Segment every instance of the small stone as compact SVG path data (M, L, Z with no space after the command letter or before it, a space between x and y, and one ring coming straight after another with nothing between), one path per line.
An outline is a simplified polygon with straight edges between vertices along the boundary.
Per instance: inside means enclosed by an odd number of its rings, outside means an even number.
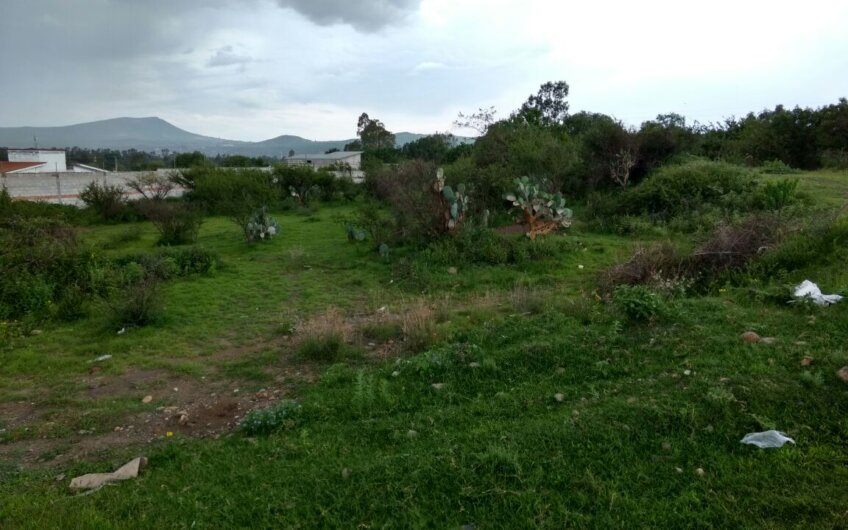
M42 334L43 332L42 330L38 329L32 329L30 333L31 336L38 336Z
M174 392L178 392L179 391L178 387L174 387L173 390Z
M407 435L408 438L414 438L418 436L418 433L414 430L410 430L412 429L408 430Z
M477 368L481 367L481 364L478 362L472 362L467 365L471 368Z
M675 471L679 474L681 474L683 473L683 469L679 467L675 467Z
M398 377L400 374L400 372L398 371L393 371L391 374L392 377Z
M794 344L799 346L803 346L807 345L807 342L805 341L795 341Z
M350 475L351 471L347 468L343 468L341 472L341 474L342 478L347 479Z
M434 383L431 385L433 389L437 390L441 390L444 386L444 383Z
M113 430L114 432L118 432L123 431L123 427L119 426L115 426Z
M458 273L458 269L455 267L449 267L447 270L448 274L455 275Z
M233 393L236 394L240 392L240 389L237 388L233 390Z
M688 376L690 376L692 373L692 371L688 369L687 369L683 371L683 375Z
M561 393L557 393L553 396L555 400L556 401L560 403L564 401L564 395Z
M836 374L843 382L848 383L848 366L845 366L836 372Z
M767 345L771 345L775 343L777 339L774 337L764 337L760 339L760 342Z
M151 403L153 399L154 398L150 395L146 395L142 400L142 403L147 404Z
M705 472L703 468L698 468L695 470L695 474L699 476L701 476L705 475Z
M181 412L178 417L178 424L181 425L187 425L189 421L189 417L187 413L183 412Z
M813 362L813 358L809 356L805 356L801 361L801 366L810 366Z
M755 343L760 341L760 336L756 333L752 331L745 331L741 336L743 341L751 343Z

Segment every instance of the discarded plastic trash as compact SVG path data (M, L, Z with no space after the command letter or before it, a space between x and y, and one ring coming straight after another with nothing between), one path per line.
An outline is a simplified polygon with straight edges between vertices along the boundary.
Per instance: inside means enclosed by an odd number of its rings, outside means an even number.
M822 306L833 304L843 299L842 295L834 294L826 295L822 293L819 287L814 283L808 280L805 280L797 286L794 292L794 297L803 299L809 297L816 304Z
M137 477L147 462L146 457L138 457L129 462L112 473L96 473L88 474L73 478L69 487L73 490L96 490L109 483L117 481L122 481Z
M774 430L769 430L762 432L746 434L740 442L744 444L754 445L761 448L780 448L786 443L796 444L792 438L787 437L784 433Z
M112 355L108 354L104 355L102 355L96 358L89 361L89 363L106 361L112 358Z

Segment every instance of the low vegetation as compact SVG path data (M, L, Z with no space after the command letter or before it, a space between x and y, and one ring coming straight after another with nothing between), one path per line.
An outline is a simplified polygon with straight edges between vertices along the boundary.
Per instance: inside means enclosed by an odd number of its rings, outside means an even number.
M740 142L752 149L757 116L744 119L705 159L706 141L720 132L691 130L679 116L666 114L632 132L602 115L568 114L567 84L547 83L509 118L494 123L491 111L465 118L485 134L462 149L444 138L417 143L403 152L414 161L393 160L390 134L378 119L361 116L359 146L366 150L366 183L299 168L223 169L202 162L174 177L187 193L178 200L157 194L161 181L138 180L147 195L139 201L118 200L125 212L114 217L96 185L86 209L19 203L0 193L0 527L8 528L295 527L740 527L841 527L845 518L846 386L838 371L846 364L846 302L824 307L792 299L791 287L809 278L826 292L848 294L847 173L786 170L819 164L756 149L759 168L737 164ZM112 469L141 453L150 459L141 477L78 498L68 495L67 480L79 474ZM770 429L785 431L797 444L764 451L738 442L746 433Z

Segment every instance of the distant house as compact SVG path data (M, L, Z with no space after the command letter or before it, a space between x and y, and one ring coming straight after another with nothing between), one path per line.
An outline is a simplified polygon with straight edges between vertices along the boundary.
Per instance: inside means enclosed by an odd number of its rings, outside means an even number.
M0 161L0 173L7 174L52 173L65 173L69 172L80 173L108 173L105 170L82 164L72 164L70 169L66 162L66 154L64 150L56 149L8 149L8 161Z
M337 152L322 154L306 154L290 156L285 159L285 164L293 166L308 165L316 169L321 168L326 168L333 169L341 167L355 171L361 170L361 151L337 151Z

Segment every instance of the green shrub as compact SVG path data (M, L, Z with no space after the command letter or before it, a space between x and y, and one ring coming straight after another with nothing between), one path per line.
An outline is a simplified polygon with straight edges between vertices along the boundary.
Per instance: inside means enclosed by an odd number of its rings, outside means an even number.
M657 170L641 183L619 194L612 204L605 204L603 209L596 209L596 214L605 215L645 215L655 220L667 221L679 215L696 215L701 212L717 209L722 212L748 212L755 206L755 193L757 184L752 172L741 167L725 163L698 160L679 165L665 166Z
M143 200L138 203L139 210L153 223L160 235L158 245L178 245L195 243L203 219L198 209L183 203L161 200Z
M18 319L27 316L46 316L51 304L58 302L63 297L63 290L72 287L79 288L87 297L98 289L93 280L92 270L97 267L98 260L95 254L79 245L75 231L62 221L36 218L29 219L15 218L0 222L0 319Z
M760 168L760 172L766 174L777 174L782 175L798 173L799 172L780 160L775 159L764 162Z
M164 280L176 276L186 276L194 274L207 274L214 271L219 266L219 259L217 255L197 246L163 249L155 253L146 253L130 254L115 259L114 263L121 268L131 265L137 268L136 278L140 278L144 274L148 274Z
M112 311L111 317L116 326L143 326L155 323L160 320L163 314L163 308L158 279L151 275L146 275L141 279L131 283L118 286L114 291L108 303Z
M776 211L783 209L797 202L798 198L797 188L800 180L796 179L786 179L778 181L768 182L759 190L759 197L760 207L765 210Z
M119 218L124 212L126 206L125 191L121 186L92 181L79 193L79 198L84 202L86 206L94 211L104 220L114 220Z
M664 299L655 291L643 285L621 285L616 287L613 293L612 302L615 308L621 312L628 320L635 321L646 321L653 320L662 315L666 312L666 307Z
M298 349L298 353L302 358L314 361L329 362L335 361L341 358L344 352L345 343L341 334L333 333L325 333L320 335L308 337L301 343Z
M249 436L262 435L266 435L293 425L301 413L302 409L300 405L294 401L283 401L264 409L256 409L249 412L242 420L239 425L242 432Z

